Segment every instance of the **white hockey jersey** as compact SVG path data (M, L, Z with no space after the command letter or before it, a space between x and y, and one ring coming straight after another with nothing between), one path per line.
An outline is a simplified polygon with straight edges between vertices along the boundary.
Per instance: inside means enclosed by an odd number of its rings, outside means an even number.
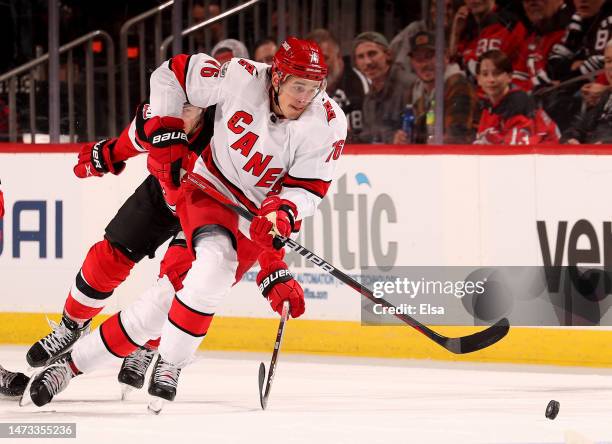
M152 75L150 102L152 115L181 117L184 102L203 108L216 105L214 134L210 144L212 150L205 150L193 170L204 177L226 196L255 213L269 193L273 192L296 204L298 220L313 215L333 180L336 163L342 151L347 132L346 118L340 107L324 92L320 93L297 120L279 119L271 111L270 78L268 65L248 60L235 58L221 67L216 60L205 54L179 55L162 64ZM248 233L248 228L241 223L241 231Z

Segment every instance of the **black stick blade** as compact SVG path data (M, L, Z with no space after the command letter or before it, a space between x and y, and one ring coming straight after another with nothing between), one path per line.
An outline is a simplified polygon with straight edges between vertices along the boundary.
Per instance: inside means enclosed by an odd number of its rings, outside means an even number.
M264 386L266 371L265 366L263 362L261 362L259 368L258 383L259 381L259 392L260 404L263 410L266 410L267 400L264 395Z
M455 354L464 354L474 352L490 346L499 341L506 336L509 330L509 322L505 317L498 321L498 322L484 330L478 332L471 335L457 338L449 338L440 344L446 349Z

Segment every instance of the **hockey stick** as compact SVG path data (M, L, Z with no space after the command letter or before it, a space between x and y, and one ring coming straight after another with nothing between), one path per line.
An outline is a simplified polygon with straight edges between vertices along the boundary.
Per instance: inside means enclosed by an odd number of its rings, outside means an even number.
M493 344L505 337L509 330L509 323L507 319L503 318L493 325L483 330L470 335L452 338L439 334L410 316L405 314L400 314L393 310L395 316L447 350L456 354L464 354L480 350ZM326 261L291 239L276 234L275 238L308 260L358 292L368 299L389 308L395 308L392 304L381 298L376 298L371 290L356 281ZM234 203L198 176L188 172L183 179L195 186L220 203L250 221L255 217L248 210Z
M281 318L278 329L276 339L268 373L267 381L265 387L265 393L264 390L264 384L266 371L265 364L261 361L259 368L259 387L260 403L263 410L266 409L273 379L275 374L276 364L285 327L289 314L289 302L285 301L283 305Z

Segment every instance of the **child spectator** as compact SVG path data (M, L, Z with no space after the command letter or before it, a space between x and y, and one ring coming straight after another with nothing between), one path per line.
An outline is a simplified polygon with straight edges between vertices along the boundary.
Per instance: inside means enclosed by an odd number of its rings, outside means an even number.
M519 145L543 143L557 143L559 139L559 132L556 125L543 110L536 108L530 96L523 90L515 87L511 82L513 69L510 59L502 52L498 50L492 50L486 52L481 56L477 65L477 80L486 97L478 129L475 144L500 144Z

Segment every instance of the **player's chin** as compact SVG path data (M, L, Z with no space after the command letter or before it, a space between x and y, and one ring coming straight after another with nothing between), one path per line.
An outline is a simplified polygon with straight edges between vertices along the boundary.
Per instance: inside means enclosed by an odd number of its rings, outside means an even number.
M296 106L292 105L289 105L289 111L287 117L290 119L296 119L305 111L306 107L307 106L301 107Z

